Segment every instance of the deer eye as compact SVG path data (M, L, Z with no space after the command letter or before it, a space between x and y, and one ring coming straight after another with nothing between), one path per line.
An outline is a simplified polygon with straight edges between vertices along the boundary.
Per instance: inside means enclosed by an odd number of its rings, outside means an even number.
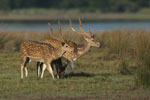
M66 47L68 47L67 45Z
M93 42L95 41L93 40L92 40Z

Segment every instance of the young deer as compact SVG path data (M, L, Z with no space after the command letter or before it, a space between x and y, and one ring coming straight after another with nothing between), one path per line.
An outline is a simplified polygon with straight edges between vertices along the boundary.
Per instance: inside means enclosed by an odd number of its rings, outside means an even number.
M21 63L21 78L23 78L23 70L25 67L26 77L28 76L28 71L26 66L27 62L31 59L41 62L42 62L46 65L44 69L43 67L42 71L41 78L43 78L43 76L45 68L48 68L47 69L52 76L53 79L55 79L53 73L53 71L50 64L49 63L53 62L51 61L57 59L62 56L67 52L65 51L71 52L73 51L73 47L72 49L67 43L62 42L60 47L56 48L49 44L33 41L25 41L27 42L23 42L21 45L20 49L22 62Z

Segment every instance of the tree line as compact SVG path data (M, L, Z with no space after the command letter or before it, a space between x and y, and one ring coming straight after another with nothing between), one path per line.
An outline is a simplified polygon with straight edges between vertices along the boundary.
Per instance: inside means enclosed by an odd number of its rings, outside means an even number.
M102 12L135 12L142 8L149 7L150 7L150 0L0 0L0 10L10 10L14 9L29 8L51 8L62 9L66 9L79 8L81 12L82 11L88 11L93 12L97 10L100 10Z

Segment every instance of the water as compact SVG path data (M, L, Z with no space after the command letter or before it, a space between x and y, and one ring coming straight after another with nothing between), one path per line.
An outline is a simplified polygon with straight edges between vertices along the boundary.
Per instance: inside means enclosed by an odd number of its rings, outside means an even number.
M88 31L88 27L90 27L91 31L95 31L93 30L100 31L106 31L118 29L140 29L138 28L143 29L150 30L150 21L84 21L83 23L82 21L82 25L83 29L87 32ZM0 31L15 31L13 32L20 31L28 31L43 32L47 32L49 31L48 22L0 22ZM69 22L61 22L62 29L67 30L71 30L69 24ZM80 31L79 24L78 22L72 22L74 27L79 31ZM57 22L50 22L52 26L53 29L57 29Z

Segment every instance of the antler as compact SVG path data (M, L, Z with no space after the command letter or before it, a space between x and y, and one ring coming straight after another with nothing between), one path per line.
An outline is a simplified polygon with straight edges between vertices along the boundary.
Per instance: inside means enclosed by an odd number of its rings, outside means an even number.
M53 31L51 27L51 25L52 24L48 23L49 28L49 32L52 37L53 37Z
M84 31L82 27L82 23L80 19L79 17L80 27L81 32L79 32L72 26L72 22L70 18L70 24L72 31L73 31L79 34L80 35L81 35L85 36L90 37L90 34L89 34L85 32Z
M70 18L70 26L72 30L73 31L79 33L72 25L72 22Z
M52 24L48 23L49 27L49 32L52 38L58 40L60 40L55 36L53 35L53 31L51 27L51 25Z
M93 38L94 36L95 38L96 32L96 30L94 30Z
M89 27L88 26L88 30L91 35L93 33L91 32Z
M82 23L80 17L79 19L80 25L80 29L82 33L85 33L82 27Z
M62 34L61 25L60 21L58 21L58 28L59 32L57 33L59 33L61 38L63 42L65 41Z

